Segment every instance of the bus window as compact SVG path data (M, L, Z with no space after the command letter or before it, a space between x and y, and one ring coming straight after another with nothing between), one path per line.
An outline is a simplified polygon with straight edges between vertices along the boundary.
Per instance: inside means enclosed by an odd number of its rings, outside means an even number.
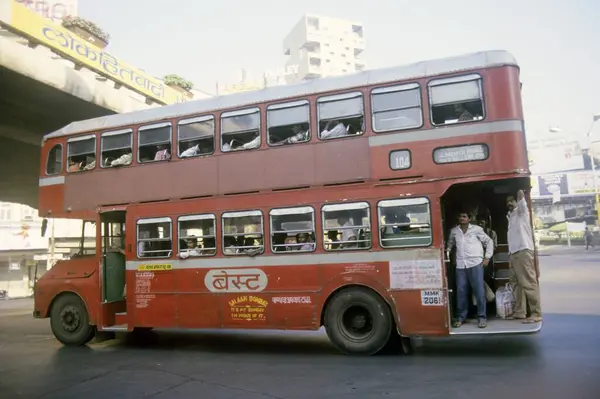
M68 172L77 172L94 169L96 165L96 137L93 133L92 135L88 135L69 139L67 143Z
M213 115L199 117L181 120L178 123L177 127L178 157L185 158L211 154L215 151L215 124Z
M123 130L103 133L101 136L101 151L102 167L113 167L127 165L131 164L132 160L132 144L133 136L132 129Z
M226 112L221 115L221 150L224 152L254 149L260 147L261 142L260 135L260 112L259 108L252 108L243 110Z
M172 220L168 217L161 218L141 219L137 221L137 254L138 258L166 258L171 256L172 252L172 237L171 233L172 227Z
M309 121L309 102L305 100L287 103L271 105L267 107L267 119L268 141L268 145L280 145L306 142L310 140Z
M228 255L255 255L264 251L263 228L263 216L261 211L242 211L240 212L227 212L222 214L223 248L223 254Z
M62 144L57 144L52 147L48 153L46 168L46 175L55 175L61 173L62 169Z
M166 122L145 126L138 128L138 161L141 163L169 160L171 156L171 140L172 126L170 122Z
M355 249L369 249L371 245L370 216L369 204L364 201L359 203L355 203L324 205L322 209L323 228L324 232L325 249L329 251Z
M427 246L432 245L432 236L430 204L428 198L407 198L405 199L383 200L378 203L378 214L380 233L380 247L387 248Z
M383 132L421 127L423 122L422 114L420 86L416 83L403 85L395 86L374 89L371 94L373 130L378 133Z
M191 215L181 216L178 220L179 257L183 258L214 255L216 254L215 218L213 214L202 214L198 215Z
M329 139L363 134L364 130L364 113L363 96L361 92L354 92L350 93L322 97L317 100L318 105L319 137L322 139Z
M482 85L482 81L480 75L474 74L464 76L433 80L429 82L428 87L431 112L431 120L434 125L439 125L480 120L484 118L484 109Z
M270 211L271 234L271 248L273 252L288 252L292 251L299 252L311 252L315 250L315 212L311 206L303 207L275 209Z

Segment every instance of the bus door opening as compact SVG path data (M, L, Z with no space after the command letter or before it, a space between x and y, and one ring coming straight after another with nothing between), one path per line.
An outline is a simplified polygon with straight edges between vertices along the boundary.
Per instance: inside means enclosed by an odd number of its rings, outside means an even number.
M126 271L125 246L125 211L113 211L100 214L102 235L102 303L111 303L125 301Z
M507 235L508 228L506 196L515 195L518 189L528 190L529 184L529 178L511 178L500 180L457 184L450 187L441 198L442 210L442 226L444 234L444 254L451 229L458 225L458 218L461 213L467 212L470 217L470 223L479 225L494 242L494 254L487 267L483 270L487 300L486 311L488 322L488 327L480 332L489 332L493 327L492 322L496 317L495 292L500 288L504 288L509 281L509 269ZM456 267L456 246L446 258L446 272L448 288L448 302L452 319L456 318L457 308ZM468 302L469 306L468 319L477 319L477 309L469 286ZM473 326L477 326L477 322L473 322Z

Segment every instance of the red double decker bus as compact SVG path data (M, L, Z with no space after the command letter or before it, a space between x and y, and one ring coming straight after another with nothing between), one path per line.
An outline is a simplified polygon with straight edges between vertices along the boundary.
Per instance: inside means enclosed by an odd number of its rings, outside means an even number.
M514 58L505 51L491 51L324 79L76 122L44 137L40 175L40 216L75 218L96 224L95 248L82 249L69 260L60 261L36 283L34 317L50 317L54 334L63 344L85 345L96 331L132 331L138 328L232 328L314 330L324 326L332 342L345 353L374 354L399 337L406 344L412 336L430 336L533 333L541 330L541 323L527 324L491 317L485 330L469 323L456 330L450 323L453 304L453 263L444 260L444 242L459 210L468 205L499 235L488 283L494 292L508 282L506 196L530 187L518 67Z

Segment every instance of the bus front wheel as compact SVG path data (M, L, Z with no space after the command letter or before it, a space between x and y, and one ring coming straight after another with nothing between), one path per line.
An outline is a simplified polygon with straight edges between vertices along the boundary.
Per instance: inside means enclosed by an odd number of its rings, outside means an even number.
M324 323L328 337L337 348L346 354L363 355L374 355L383 349L389 340L393 325L391 313L385 301L375 292L369 289L360 287L351 287L338 292L330 301L325 310Z
M54 303L51 309L50 316L50 322L52 331L58 341L65 345L74 346L78 346L85 345L94 338L95 328L89 324L89 316L84 303L76 294L62 294Z

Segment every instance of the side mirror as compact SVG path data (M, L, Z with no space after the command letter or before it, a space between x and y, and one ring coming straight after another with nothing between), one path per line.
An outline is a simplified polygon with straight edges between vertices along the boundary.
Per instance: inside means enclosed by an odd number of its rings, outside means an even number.
M42 222L41 229L41 236L44 237L47 229L48 220L45 217Z

